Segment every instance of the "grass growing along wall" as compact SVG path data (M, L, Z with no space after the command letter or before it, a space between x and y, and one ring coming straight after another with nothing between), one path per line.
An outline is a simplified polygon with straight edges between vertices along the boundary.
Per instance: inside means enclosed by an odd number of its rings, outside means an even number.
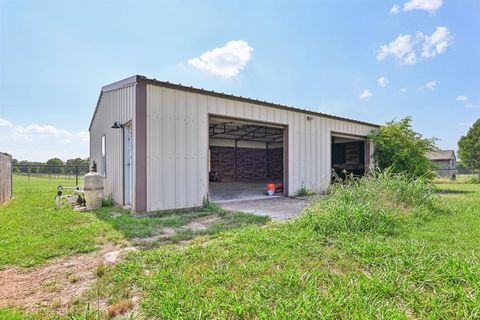
M417 318L474 318L478 315L480 274L478 250L456 252L453 246L439 246L448 231L452 237L464 231L448 229L455 219L467 219L473 231L470 237L459 238L471 249L480 239L480 233L475 225L480 219L471 210L473 203L480 200L480 190L476 189L471 196L442 200L435 195L433 186L420 180L413 181L403 176L377 173L372 176L334 187L326 199L313 205L304 215L293 221L261 227L250 227L226 233L215 239L202 239L196 244L183 248L168 247L133 253L106 277L118 287L139 286L143 291L142 307L147 316L162 318L231 318L268 318L287 319L310 318L393 318L398 319ZM112 300L129 298L118 294L119 290L111 290L117 294Z

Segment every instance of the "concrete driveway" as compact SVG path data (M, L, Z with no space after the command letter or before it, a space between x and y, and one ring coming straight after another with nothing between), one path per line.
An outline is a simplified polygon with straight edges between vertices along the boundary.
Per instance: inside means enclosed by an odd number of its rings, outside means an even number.
M269 216L274 220L284 220L292 218L300 214L306 206L310 203L309 199L292 198L284 197L276 197L267 199L245 200L233 201L218 203L223 209L234 211L239 211L256 214L257 215L265 215Z

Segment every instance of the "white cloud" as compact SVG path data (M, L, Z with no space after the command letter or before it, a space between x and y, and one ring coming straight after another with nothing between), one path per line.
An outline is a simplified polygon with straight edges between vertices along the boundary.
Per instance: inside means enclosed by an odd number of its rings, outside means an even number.
M205 52L199 57L188 60L188 63L198 69L226 78L230 78L236 76L245 67L247 62L251 59L251 53L253 49L247 42L240 40L228 42L224 47L218 48Z
M382 45L377 55L377 59L381 61L390 55L394 56L399 60L401 64L410 65L417 63L415 51L413 50L412 35L399 35L398 37L387 45Z
M11 127L14 125L11 122L5 119L0 118L0 127Z
M471 122L460 122L459 125L461 126L465 126L469 127L473 126L473 123Z
M389 82L388 78L384 77L380 77L377 81L379 86L382 87L386 87L389 83Z
M366 99L372 96L372 94L369 90L365 89L364 89L362 93L359 96L360 99Z
M447 27L437 26L435 31L430 35L426 35L418 31L415 37L409 34L405 35L400 34L396 39L385 45L381 46L377 54L377 59L381 61L389 56L393 56L399 61L401 65L414 65L420 60L416 58L418 53L423 60L426 59L431 58L446 51L448 47L452 43L453 37Z
M471 103L467 103L465 106L466 108L471 109L476 108L476 106Z
M89 133L85 132L74 133L64 129L60 129L52 125L34 123L24 126L15 124L5 119L0 119L0 150L12 154L14 158L21 160L44 161L53 157L58 157L64 160L71 158L81 157L83 158L88 157Z
M68 132L69 131L59 129L53 126L49 125L41 125L34 123L32 124L31 124L26 127L21 126L17 126L15 130L16 130L17 133L27 135L39 134L44 135L53 135L57 137L66 136L72 135Z
M442 6L443 2L442 0L410 0L404 4L403 9L404 11L419 10L424 10L430 13L431 14L438 10Z
M456 100L462 102L469 100L467 99L469 98L463 95L459 95L461 96L457 96Z
M400 89L401 92L407 92L407 89L405 88Z
M438 82L436 81L431 81L427 83L424 87L425 88L431 90L429 91L433 91L435 90L437 85L438 85Z
M399 13L400 11L400 6L396 4L394 4L390 10L390 12L389 10L390 15L394 15Z
M448 29L449 28L438 26L434 32L430 36L420 33L416 36L423 40L422 57L427 58L433 57L437 55L445 52L452 41L453 37Z

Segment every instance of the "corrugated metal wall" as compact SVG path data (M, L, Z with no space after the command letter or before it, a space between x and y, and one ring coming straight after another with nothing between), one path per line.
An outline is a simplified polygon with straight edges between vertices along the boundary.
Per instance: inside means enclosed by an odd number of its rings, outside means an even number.
M99 104L90 132L90 167L95 160L97 167L97 172L102 173L101 146L102 135L106 135L106 179L104 179L104 191L105 195L112 195L114 201L118 204L123 204L123 144L122 129L111 129L113 122L118 121L123 124L132 121L135 102L135 86L133 85L124 88L103 92Z
M8 154L0 152L0 204L10 199L12 195L12 156Z
M208 193L208 114L258 121L280 125L288 125L288 149L289 195L294 195L302 185L322 191L326 189L330 182L331 152L331 132L340 132L346 134L366 136L373 128L371 126L313 115L310 121L304 113L194 93L147 84L147 207L149 211L197 206L201 205L203 197Z

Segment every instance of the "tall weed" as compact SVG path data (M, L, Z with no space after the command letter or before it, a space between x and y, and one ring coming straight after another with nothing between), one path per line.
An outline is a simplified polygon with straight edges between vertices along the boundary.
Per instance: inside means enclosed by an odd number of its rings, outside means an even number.
M398 229L402 218L409 214L422 215L426 212L436 211L438 199L434 192L433 185L427 180L421 179L414 179L406 175L394 173L388 170L382 171L376 170L361 178L348 177L332 185L327 198L314 204L306 210L306 214L300 218L300 225L312 228L318 233L325 236L331 236L342 233L367 232L388 235L395 233Z

